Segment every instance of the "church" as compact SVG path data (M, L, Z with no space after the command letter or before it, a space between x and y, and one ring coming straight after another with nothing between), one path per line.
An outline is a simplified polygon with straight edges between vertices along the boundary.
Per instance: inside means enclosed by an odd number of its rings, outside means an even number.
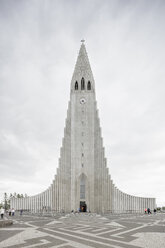
M37 213L42 211L55 212L63 212L67 213L73 211L80 211L84 212L88 211L98 213L129 213L144 212L144 208L150 208L152 211L156 206L156 202L155 198L146 198L133 196L123 192L116 187L112 179L107 166L107 161L105 157L103 143L95 93L95 83L84 42L83 40L82 42L79 53L72 78L70 92L70 100L68 106L65 128L64 129L64 133L57 172L51 185L42 193L21 199L11 198L11 208L18 210L32 211Z

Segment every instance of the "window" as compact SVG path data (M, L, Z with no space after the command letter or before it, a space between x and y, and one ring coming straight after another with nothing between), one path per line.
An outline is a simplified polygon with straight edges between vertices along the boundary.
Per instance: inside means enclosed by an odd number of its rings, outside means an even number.
M85 81L83 77L81 80L81 90L85 90Z
M89 90L91 90L91 83L92 82L88 81L87 88Z
M80 199L85 199L85 177L83 173L80 180Z
M78 82L76 80L75 85L75 90L78 90Z

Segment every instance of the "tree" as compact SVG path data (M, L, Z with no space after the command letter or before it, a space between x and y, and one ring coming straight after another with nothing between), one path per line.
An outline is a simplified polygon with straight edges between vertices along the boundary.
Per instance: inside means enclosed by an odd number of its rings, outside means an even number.
M10 199L14 197L15 198L21 198L28 197L26 193L25 196L22 194L17 194L16 192L8 194L5 192L4 195L2 202L0 202L0 209L1 207L5 208L5 210L9 209L10 207Z
M8 208L8 197L6 191L4 194L4 207L6 211Z

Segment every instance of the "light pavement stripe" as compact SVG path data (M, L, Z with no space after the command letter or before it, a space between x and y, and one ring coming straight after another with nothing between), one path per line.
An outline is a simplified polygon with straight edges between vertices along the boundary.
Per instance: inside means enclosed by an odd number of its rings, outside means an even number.
M64 230L64 231L63 233L60 228L60 231L54 230L47 228L43 228L43 229L48 231L51 232L56 233L56 236L61 238L61 236L65 236L66 237L70 240L72 239L70 238L78 239L76 240L81 240L81 242L86 241L89 243L93 243L89 246L96 247L92 245L97 244L103 245L101 246L104 247L108 247L117 248L121 248L120 244L121 245L125 245L122 247L128 248L133 246L129 246L128 243L117 241L116 241L112 239L111 240L109 239L101 238L100 237L98 238L95 234L95 238L93 235L89 235L89 234L87 235L91 237L90 238L86 237L81 237L76 235L76 236L72 234L70 234ZM114 243L121 243L119 244L109 244L110 241ZM101 239L103 240L101 241L103 241L107 240L108 242L101 242L100 238ZM92 240L91 238L97 239L96 238L98 239L96 240ZM59 236L57 235L58 233L59 235ZM83 236L85 236L84 234ZM126 245L128 246L125 246Z

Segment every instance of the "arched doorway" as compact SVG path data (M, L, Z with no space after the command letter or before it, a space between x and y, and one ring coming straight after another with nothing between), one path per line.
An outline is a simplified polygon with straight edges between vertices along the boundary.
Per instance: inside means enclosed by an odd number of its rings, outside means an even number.
M87 210L87 206L85 202L86 201L80 201L80 212L86 212Z

